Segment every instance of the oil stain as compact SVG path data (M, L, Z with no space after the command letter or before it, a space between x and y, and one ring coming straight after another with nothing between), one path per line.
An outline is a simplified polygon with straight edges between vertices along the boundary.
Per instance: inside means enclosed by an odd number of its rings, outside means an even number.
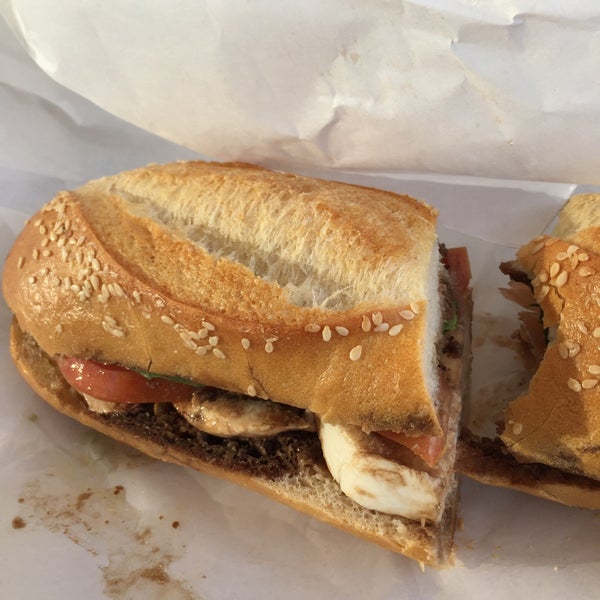
M115 599L144 597L148 600L163 598L175 600L195 600L197 596L188 584L169 575L169 567L174 560L183 554L185 547L177 547L174 541L158 534L150 528L141 524L138 512L126 501L126 488L120 485L107 488L87 488L82 491L66 491L56 484L56 477L49 476L29 483L20 494L19 502L23 508L28 510L27 523L41 525L52 532L62 534L94 556L100 557L105 566L99 566L103 574L105 596ZM26 520L20 516L14 518L12 524L15 530L26 526Z

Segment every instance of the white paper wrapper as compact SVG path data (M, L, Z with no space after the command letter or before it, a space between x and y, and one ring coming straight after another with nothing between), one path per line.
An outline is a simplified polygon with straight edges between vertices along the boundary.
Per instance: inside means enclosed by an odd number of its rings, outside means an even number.
M308 168L320 166L350 169L463 174L502 178L600 183L600 79L599 5L596 1L526 0L516 3L497 0L482 3L469 0L399 0L395 2L354 2L350 0L314 0L295 2L217 0L202 2L96 2L1 0L0 11L9 20L39 64L58 81L116 115L171 140L212 157Z
M10 313L2 301L0 313L0 598L92 599L153 598L223 600L239 598L458 599L481 597L491 600L534 596L547 599L598 598L600 519L598 513L571 509L511 492L464 481L461 514L462 526L457 533L457 567L440 572L421 572L417 564L356 539L252 493L175 466L161 464L115 444L56 413L36 397L21 380L12 365L7 350ZM52 82L27 57L0 22L0 112L2 119L0 154L0 258L2 262L24 220L62 188L70 188L90 178L149 162L191 157L192 153L115 119ZM505 281L497 269L498 262L511 257L516 246L544 229L575 186L431 177L380 177L331 171L320 174L407 192L426 199L441 209L440 237L450 245L467 244L471 253L476 299L474 397L486 399L492 390L505 391L518 369L511 350L498 342L513 330L514 311L495 291Z

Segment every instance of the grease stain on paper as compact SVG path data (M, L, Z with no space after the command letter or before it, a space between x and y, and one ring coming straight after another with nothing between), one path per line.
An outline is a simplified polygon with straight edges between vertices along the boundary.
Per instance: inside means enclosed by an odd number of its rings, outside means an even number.
M163 598L178 600L192 600L197 597L189 585L169 575L169 568L173 561L181 556L185 550L185 545L177 546L177 541L163 536L159 537L153 529L141 523L138 512L126 501L126 488L121 485L96 489L89 488L79 491L66 491L57 484L57 477L47 473L45 477L28 483L20 494L19 502L26 515L13 518L13 527L17 529L29 524L39 524L54 533L62 534L94 556L98 558L104 581L104 592L108 598L118 599L140 597L149 600Z

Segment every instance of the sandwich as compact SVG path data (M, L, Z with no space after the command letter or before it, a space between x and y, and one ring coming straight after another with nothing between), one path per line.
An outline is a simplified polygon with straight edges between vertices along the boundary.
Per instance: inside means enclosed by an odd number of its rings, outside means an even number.
M600 510L600 196L587 194L572 197L561 210L551 233L538 236L519 249L515 260L501 264L501 270L509 277L509 285L502 293L520 306L518 336L529 370L526 388L493 416L497 425L497 436L483 437L465 427L461 434L460 455L457 466L460 471L484 483L513 488L568 505Z
M384 191L268 170L245 164L197 162L154 165L92 181L73 191L61 192L28 221L7 257L3 275L3 294L14 316L11 331L11 356L26 381L50 405L81 423L160 460L176 463L240 484L365 539L429 565L442 566L452 563L458 492L454 468L463 394L469 381L470 273L465 249L446 249L436 236L437 210L418 200Z

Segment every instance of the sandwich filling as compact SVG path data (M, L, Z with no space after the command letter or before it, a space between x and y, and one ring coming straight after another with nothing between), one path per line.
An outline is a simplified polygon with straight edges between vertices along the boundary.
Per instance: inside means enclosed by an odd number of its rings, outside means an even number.
M465 376L464 361L468 348L468 289L470 274L465 249L442 249L442 267L438 291L432 294L439 302L434 327L437 331L433 363L438 365L431 377L435 382L434 394L444 435L435 437L388 431L366 432L355 426L323 422L313 412L260 398L230 392L178 379L143 373L117 365L109 365L71 357L56 357L57 364L68 383L82 395L90 411L111 419L126 413L131 418L146 419L170 414L170 419L182 418L202 436L223 441L244 440L261 448L261 440L286 435L313 436L330 473L345 494L363 507L420 521L439 522L443 515L446 496L452 491L456 440L460 415L461 395Z

